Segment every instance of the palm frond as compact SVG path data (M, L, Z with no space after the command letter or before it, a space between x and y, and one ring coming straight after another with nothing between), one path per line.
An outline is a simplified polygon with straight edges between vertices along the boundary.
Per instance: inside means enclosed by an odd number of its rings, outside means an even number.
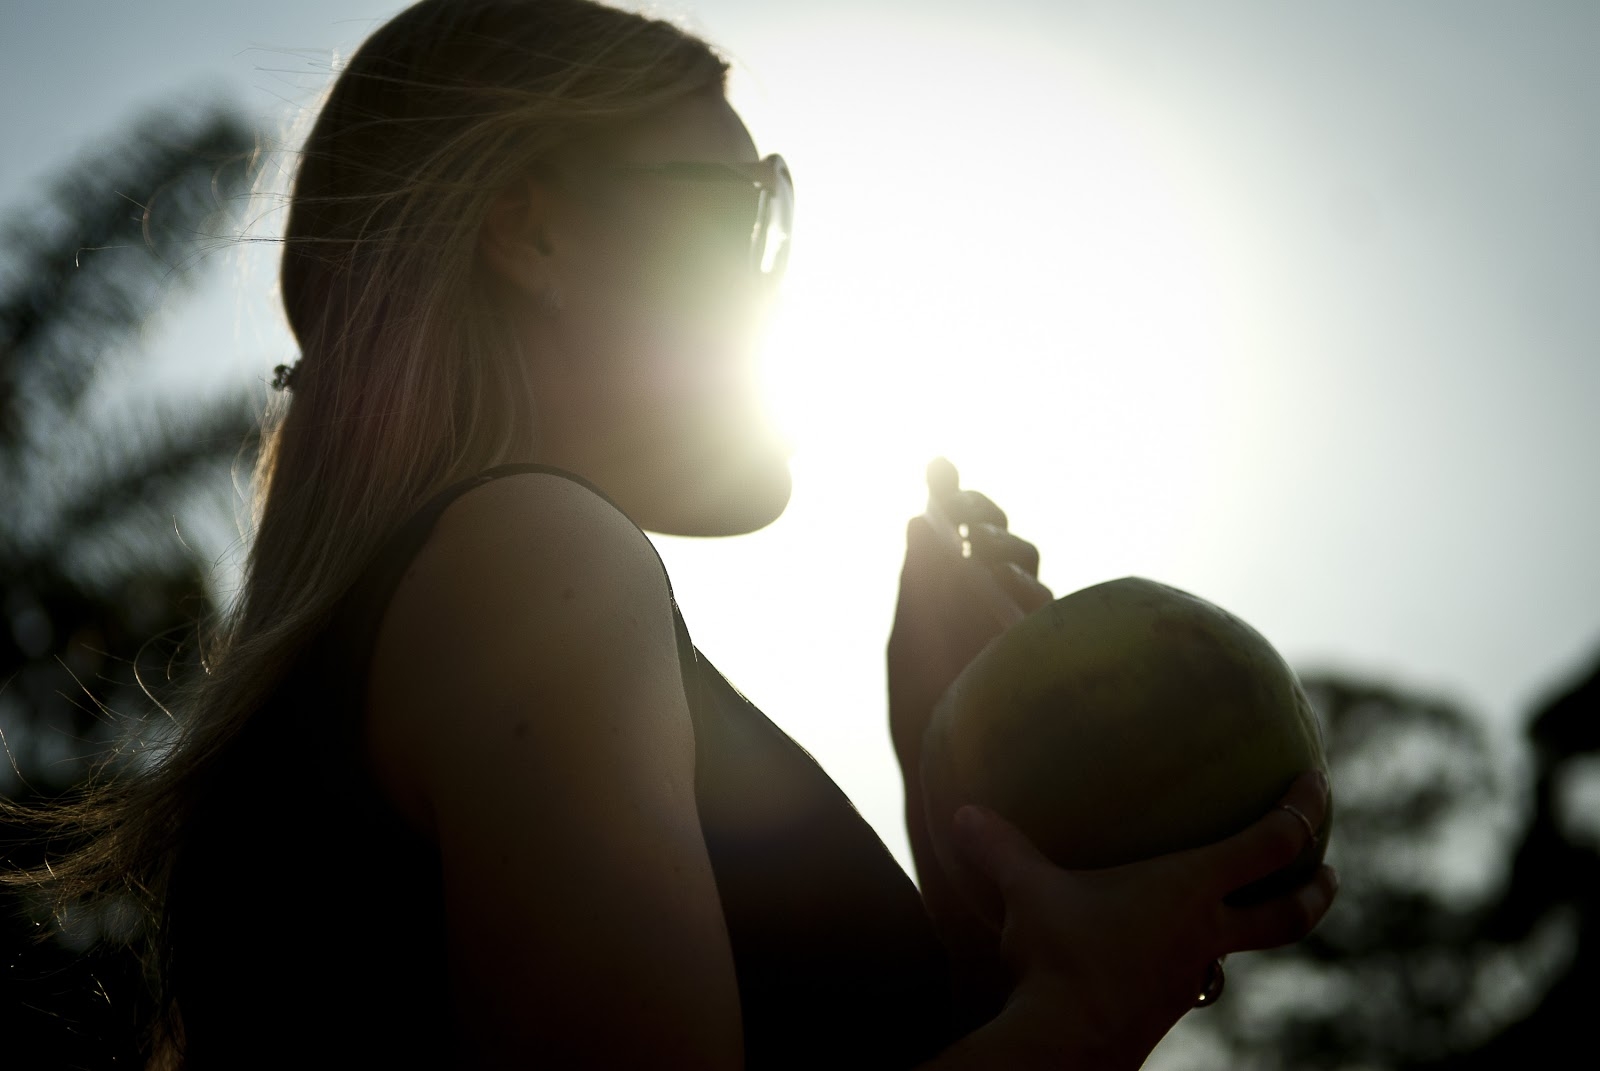
M81 160L57 180L43 202L13 216L0 230L7 256L0 275L0 453L25 447L31 426L57 419L82 396L107 350L136 331L159 306L157 283L184 283L193 279L197 244L218 234L239 205L255 171L254 135L246 122L230 112L213 111L195 118L167 108L135 127L122 141Z
M254 390L244 390L201 406L170 404L141 418L136 425L81 429L72 439L73 457L37 459L21 480L30 513L0 530L0 575L23 576L46 569L71 571L70 563L78 547L113 534L148 537L157 529L170 526L166 520L196 486L216 480L219 468L226 464L249 465L258 446L263 402Z

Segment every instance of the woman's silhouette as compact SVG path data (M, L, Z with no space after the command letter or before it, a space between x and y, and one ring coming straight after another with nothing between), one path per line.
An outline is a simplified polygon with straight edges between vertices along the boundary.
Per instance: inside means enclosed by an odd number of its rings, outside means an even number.
M1228 908L1222 896L1293 859L1307 836L1300 817L1282 809L1224 843L1115 870L1072 874L1049 865L1004 821L976 812L964 840L1007 904L1004 934L988 931L949 889L928 848L918 784L920 735L936 696L995 631L925 520L912 520L889 656L890 714L922 894L830 779L697 652L645 530L710 536L750 532L779 517L790 493L787 452L761 419L751 347L786 259L792 187L782 158L762 155L724 96L725 64L709 46L669 24L581 0L422 0L377 30L340 72L299 159L282 257L282 298L302 356L277 375L284 394L258 467L258 521L244 588L183 707L185 734L153 772L102 789L63 820L96 835L49 876L61 894L133 890L150 909L159 1009L154 1060L199 1071L225 1067L1134 1067L1190 1005L1221 954L1296 940L1327 910L1332 874L1264 906ZM952 520L972 525L975 554L1021 611L1048 601L1032 546L1005 531L1005 514L943 472L934 493ZM1290 802L1319 822L1324 794L1304 777Z

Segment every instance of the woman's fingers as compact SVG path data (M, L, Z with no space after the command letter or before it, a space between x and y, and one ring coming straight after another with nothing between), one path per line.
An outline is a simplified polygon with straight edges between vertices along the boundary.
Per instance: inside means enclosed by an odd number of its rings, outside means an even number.
M969 527L973 559L985 562L1005 592L1023 613L1030 613L1054 600L1053 591L1038 580L1039 552L1034 545L1001 528L981 522Z
M988 877L1002 896L1009 896L1035 869L1052 865L1030 840L1010 822L989 808L968 804L958 809L954 817L956 834L961 850L968 860Z
M925 473L927 485L932 496L941 500L948 498L958 493L959 483L958 471L952 462L941 456L930 462Z
M957 524L966 524L970 527L982 523L991 524L1003 530L1008 526L1007 514L985 494L971 490L959 490L943 499L944 509Z
M1007 597L1025 616L1052 602L1054 598L1052 590L1013 562L992 562L989 567Z
M1250 907L1230 909L1225 917L1223 937L1226 951L1247 951L1277 947L1298 941L1308 935L1326 914L1337 892L1338 880L1336 872L1324 864L1312 880L1294 891Z
M1327 781L1319 771L1310 771L1299 776L1278 804L1262 818L1232 837L1196 850L1203 857L1215 891L1224 894L1240 889L1289 865L1304 851L1320 829L1327 811Z
M934 459L926 466L925 476L930 495L955 524L973 526L986 523L1004 531L1008 525L1007 514L992 500L980 492L959 489L959 472L952 462L942 456Z
M1031 576L1037 577L1040 555L1036 546L1001 527L985 522L969 523L968 540L971 544L973 557L995 562L1014 562Z

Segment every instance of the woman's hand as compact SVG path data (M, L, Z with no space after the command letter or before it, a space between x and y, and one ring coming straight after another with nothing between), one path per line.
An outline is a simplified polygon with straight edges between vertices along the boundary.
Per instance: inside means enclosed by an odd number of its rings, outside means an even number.
M1315 773L1299 777L1283 801L1306 817L1306 821L1280 806L1243 831L1217 843L1124 866L1090 871L1070 871L1052 865L1017 828L990 810L967 806L957 812L957 843L1006 906L1000 944L1016 984L1001 1014L969 1040L1011 1055L1012 1066L1080 1066L1101 1069L1136 1068L1203 990L1211 964L1227 953L1278 946L1304 938L1326 913L1338 886L1335 874L1326 865L1300 889L1250 907L1229 907L1224 896L1293 862L1327 813L1326 782Z
M920 771L923 734L937 700L972 658L1010 623L1053 599L1050 590L1036 580L1039 556L1035 546L1008 533L1006 514L982 493L960 490L955 466L941 457L928 466L929 510L908 523L907 548L893 630L887 647L891 734L904 779L906 824L922 896L939 936L951 958L958 1016L971 1027L988 1020L1011 992L997 936L980 921L950 883L935 857L925 820ZM959 525L967 525L971 557L962 557Z
M1039 554L1034 545L1009 533L1005 511L979 492L959 489L958 472L950 462L940 457L928 466L929 513L912 518L907 527L907 549L900 579L898 603L888 647L888 673L891 737L909 786L917 782L922 737L934 705L957 675L1007 624L1053 600L1052 592L1037 580ZM972 557L961 557L956 527L966 524Z

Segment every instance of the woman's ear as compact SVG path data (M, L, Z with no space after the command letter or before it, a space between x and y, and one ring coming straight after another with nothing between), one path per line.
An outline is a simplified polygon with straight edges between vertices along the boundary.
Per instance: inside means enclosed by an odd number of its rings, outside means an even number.
M480 249L488 267L505 282L531 297L538 297L555 285L549 258L554 249L549 239L550 197L542 187L531 181L514 185L496 196L484 218L479 234Z

